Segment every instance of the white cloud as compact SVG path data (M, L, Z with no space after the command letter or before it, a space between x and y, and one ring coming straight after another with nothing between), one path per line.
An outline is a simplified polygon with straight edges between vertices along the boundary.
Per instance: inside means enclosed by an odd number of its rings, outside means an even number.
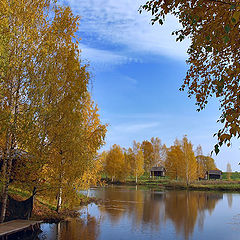
M131 84L133 85L137 85L138 83L139 82L135 79L131 77L127 76L125 76L126 81Z
M128 124L123 124L115 126L113 130L114 131L121 133L125 132L127 133L131 132L132 133L142 131L148 129L154 128L160 125L159 124L158 122L153 122L151 123L144 123Z
M109 64L114 62L116 64L121 64L132 60L127 57L123 55L119 54L109 51L105 50L101 50L94 48L89 47L83 44L79 44L79 48L81 49L81 54L84 60L84 58L85 58L90 61L99 64L99 63L104 64Z
M140 62L140 60L136 58L125 56L127 55L106 50L102 50L95 48L88 47L87 45L83 44L79 44L79 48L81 51L81 58L84 62L89 63L100 69L105 69L105 70L109 68L113 65L119 65L124 64L130 62ZM136 84L136 80L132 78L128 77L125 79L133 84Z
M108 42L112 44L121 45L126 54L144 54L148 53L158 55L162 55L182 60L186 58L186 50L189 42L180 43L176 43L174 37L170 35L172 31L179 27L177 20L173 16L169 16L166 23L162 26L157 25L153 27L150 23L151 16L147 13L139 14L138 10L140 5L145 1L139 0L68 0L67 2L72 8L74 12L82 17L80 24L80 31L88 34L94 36L94 38L104 43Z

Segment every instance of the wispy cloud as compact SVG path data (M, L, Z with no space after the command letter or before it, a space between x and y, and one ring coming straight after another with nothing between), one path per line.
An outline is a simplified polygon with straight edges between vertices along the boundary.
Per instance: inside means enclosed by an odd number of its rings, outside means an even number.
M79 44L79 49L80 47L81 51L82 58L90 61L96 64L100 64L102 65L115 63L113 64L122 64L132 60L132 59L120 54L115 53L110 51L97 49L95 48L88 47L88 46L83 44Z
M127 124L123 124L115 126L114 125L113 131L116 131L121 133L125 132L130 133L128 132L134 133L132 132L137 132L145 130L154 128L160 125L159 124L158 122L153 122L151 123L143 123Z
M117 47L121 47L121 51L127 56L139 54L142 55L147 54L162 55L177 59L185 59L188 42L181 43L176 43L174 37L170 35L172 31L179 27L177 20L172 16L168 16L166 23L162 26L152 26L150 23L151 16L146 13L140 15L138 11L139 7L144 1L142 0L122 0L118 1L114 0L69 0L64 3L70 5L75 13L80 15L82 18L80 25L80 34L86 34L94 39L95 43L97 41L102 44L111 44ZM89 49L89 54L95 54L95 58L99 60L99 54L102 53L106 56L106 52L98 51L91 48ZM114 54L108 59L114 58L117 64L123 60ZM88 48L91 44L91 40L85 43L83 38L83 42L88 45ZM98 48L95 44L94 48ZM115 50L111 50L113 53Z
M127 76L125 78L127 81L128 82L133 85L137 85L138 83L139 82L135 79L131 77Z
M89 63L93 66L99 70L105 70L110 68L114 65L119 65L128 63L133 62L140 62L140 59L139 59L132 57L119 53L111 51L94 48L88 47L87 45L83 44L79 44L79 48L81 51L81 58L84 62ZM136 85L136 80L132 78L129 78L125 80L127 80L133 84L134 82Z

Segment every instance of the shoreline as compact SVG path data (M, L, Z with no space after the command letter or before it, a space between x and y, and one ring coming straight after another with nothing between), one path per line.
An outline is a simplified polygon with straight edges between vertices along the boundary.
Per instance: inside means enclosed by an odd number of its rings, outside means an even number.
M187 185L183 182L173 180L163 179L157 179L139 180L138 184L133 181L129 180L124 182L116 181L118 182L105 181L106 186L107 185L134 186L139 186L144 187L153 188L157 190L177 190L200 191L210 191L225 192L240 193L240 181L213 180L197 181ZM56 211L54 206L50 202L45 199L43 201L42 197L35 197L31 220L40 220L44 223L58 223L66 220L70 218L77 218L81 216L78 209L73 209L65 208L58 213ZM25 200L28 194L27 193L15 188L10 191L10 196L19 201ZM97 203L101 200L95 198L82 195L79 203L79 207L86 206L91 203Z
M70 218L75 218L80 217L79 209L75 208L77 207L82 208L80 207L86 206L91 203L96 203L99 201L95 198L86 196L81 194L79 197L79 205L71 209L66 207L59 211L59 213L56 212L55 203L51 202L53 201L48 200L42 196L35 196L32 212L30 219L32 220L41 221L44 223L58 223L62 221L66 220ZM24 191L21 189L16 187L12 187L11 189L10 187L9 195L13 198L18 201L23 201L27 198L30 197L30 193L28 191Z
M240 193L240 181L235 181L217 180L213 180L195 181L188 185L184 182L166 179L161 179L157 180L152 180L142 181L140 180L137 184L133 181L119 182L108 182L107 184L119 185L138 186L148 187L160 189L165 190L186 190L195 191L193 190L200 191L214 191L227 192L231 192Z
M65 221L70 218L77 218L81 216L80 212L79 214L79 209L71 209L65 208L57 213L56 210L54 210L45 205L46 206L39 206L37 202L37 200L35 200L31 219L36 220L40 220L44 222L42 223L58 223L62 221ZM86 206L91 203L97 203L98 201L97 199L90 197L86 197L83 199L85 200L80 202L79 207L80 208L84 206Z

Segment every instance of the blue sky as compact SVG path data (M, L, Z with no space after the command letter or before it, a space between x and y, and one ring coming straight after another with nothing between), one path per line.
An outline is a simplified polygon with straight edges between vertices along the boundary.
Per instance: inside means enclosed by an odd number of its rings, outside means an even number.
M186 51L189 44L188 40L178 44L170 33L180 27L175 17L169 16L164 26L152 26L150 22L150 15L146 13L138 14L138 8L145 1L139 0L69 0L63 2L71 7L74 13L81 16L80 26L78 34L82 39L79 47L82 51L82 59L90 64L90 70L93 76L93 82L91 91L94 99L99 106L102 122L109 124L106 142L104 149L108 149L115 143L125 147L131 146L133 140L140 141L146 140L152 137L159 137L169 147L176 138L180 139L186 134L196 148L199 143L202 147L204 154L210 154L217 139L212 137L221 125L216 123L219 116L218 103L213 99L204 111L197 113L194 99L187 98L187 93L178 90L182 83L187 69L186 61L187 57ZM229 161L233 170L240 170L239 144L235 140L230 148L223 147L217 157L213 155L218 167L225 171Z

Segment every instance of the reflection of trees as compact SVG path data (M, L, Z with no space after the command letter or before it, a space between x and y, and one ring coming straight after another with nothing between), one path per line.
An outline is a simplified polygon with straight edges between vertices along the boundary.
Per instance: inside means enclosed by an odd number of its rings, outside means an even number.
M207 210L211 213L215 207L218 200L222 199L224 195L215 193L193 192L169 192L166 194L165 211L165 218L172 220L175 226L177 234L183 233L186 240L192 234L198 217L199 215L199 226L203 229L203 225L205 216L204 212Z
M165 192L167 193L152 191L154 190L148 191L136 190L133 188L122 187L112 188L108 187L100 190L96 197L99 197L106 200L100 207L101 214L107 215L112 223L118 223L122 217L127 216L132 223L133 227L140 225L144 227L149 227L155 230L159 229L161 222L171 220L175 227L177 234L183 234L186 240L193 232L196 224L198 221L199 228L203 229L205 214L207 210L211 215L218 201L223 198L223 194L219 193L203 192L173 191ZM229 196L229 205L231 201Z
M62 222L56 225L58 234L58 240L63 240L67 239L76 240L95 240L98 238L99 234L99 224L95 217L87 216L87 217L84 221L82 220L73 220L65 222Z
M131 189L126 188L122 188L118 187L120 188L104 188L100 194L101 194L101 198L105 200L104 204L100 207L100 212L103 214L107 214L110 219L112 223L118 223L118 222L125 213L131 214L134 210L134 206L136 203L136 198L135 193L136 192ZM99 197L99 195L96 196Z
M232 206L232 194L227 194L228 206L230 209Z
M159 227L160 221L161 223L161 218L163 218L164 214L164 205L165 194L157 192L151 191L151 193L145 194L144 199L143 217L142 220L144 224L150 224L151 228L155 226L155 228Z
M138 225L142 223L145 225L149 224L148 225L157 227L159 226L161 217L163 218L163 212L161 215L161 211L164 211L164 202L165 194L161 192L157 193L153 191L149 194L149 191L136 190L134 189L123 187L125 188L106 188L97 194L97 197L102 197L100 198L105 199L105 203L100 207L101 214L107 214L110 219L113 223L118 223L122 216L125 215L132 219L133 225Z

